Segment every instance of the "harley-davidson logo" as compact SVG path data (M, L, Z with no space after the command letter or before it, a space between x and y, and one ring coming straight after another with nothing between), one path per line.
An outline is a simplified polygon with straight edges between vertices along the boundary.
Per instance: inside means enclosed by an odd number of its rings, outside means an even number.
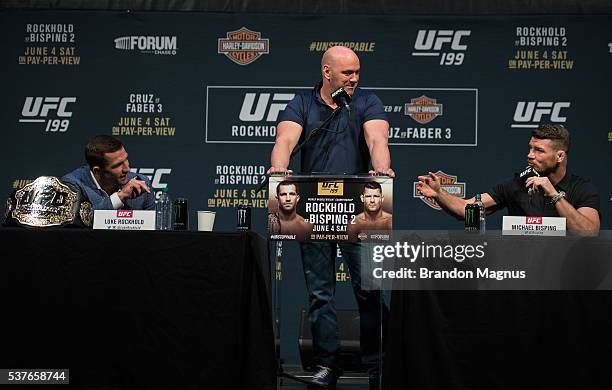
M261 33L249 30L245 26L238 30L225 33L227 38L218 38L218 53L225 55L234 62L240 65L247 65L253 62L264 54L269 54L269 39L265 38L261 38Z
M465 198L466 183L457 181L457 176L447 174L442 171L438 171L434 173L439 179L442 188L450 194L457 197L461 198ZM418 182L413 182L413 198L419 198L425 203L431 207L437 210L441 210L441 208L434 199L424 197L423 195L418 192L417 187Z
M420 96L420 97L412 99L410 103L406 103L404 107L404 114L410 116L416 121L422 124L427 124L437 117L443 114L443 104L437 104L437 100L428 97L424 95Z

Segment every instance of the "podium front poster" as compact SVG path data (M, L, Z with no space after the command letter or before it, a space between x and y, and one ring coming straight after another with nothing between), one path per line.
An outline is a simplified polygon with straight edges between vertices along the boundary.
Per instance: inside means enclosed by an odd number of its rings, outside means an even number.
M316 241L347 241L356 242L369 238L367 232L376 231L379 239L389 239L392 228L393 180L385 176L327 176L323 177L298 175L271 176L269 184L268 231L269 238L273 240Z

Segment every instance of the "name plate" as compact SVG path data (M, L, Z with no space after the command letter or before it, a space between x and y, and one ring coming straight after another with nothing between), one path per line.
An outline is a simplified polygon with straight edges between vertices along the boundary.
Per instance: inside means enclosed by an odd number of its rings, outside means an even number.
M116 230L155 230L155 219L156 221L155 211L151 210L95 210L94 213L93 229Z
M502 235L527 235L550 236L566 236L566 218L562 217L519 216L504 216L503 219Z

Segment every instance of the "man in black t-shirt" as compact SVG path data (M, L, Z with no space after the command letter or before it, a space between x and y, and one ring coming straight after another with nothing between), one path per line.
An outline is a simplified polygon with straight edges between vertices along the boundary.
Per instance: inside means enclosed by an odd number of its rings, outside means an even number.
M565 217L568 231L572 233L588 235L597 235L600 229L599 196L595 187L587 180L569 173L567 169L567 160L570 142L570 134L564 126L553 124L544 124L533 130L529 144L528 163L540 176L529 177L524 181L518 177L498 184L489 192L482 194L482 200L488 213L507 207L509 215L520 216L534 216ZM418 176L417 191L425 197L432 198L445 210L458 218L463 219L466 204L474 202L474 198L465 200L451 195L441 188L439 178L430 171L427 176Z

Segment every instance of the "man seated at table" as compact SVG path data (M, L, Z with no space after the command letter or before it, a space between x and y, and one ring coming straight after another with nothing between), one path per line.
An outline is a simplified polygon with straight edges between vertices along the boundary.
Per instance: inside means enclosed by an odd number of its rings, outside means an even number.
M508 215L519 216L566 217L567 232L584 235L598 235L600 227L599 195L595 187L587 180L569 173L567 169L567 161L570 143L570 133L565 127L555 124L544 124L532 131L527 158L528 165L538 172L540 176L531 176L524 181L519 177L497 184L489 193L482 193L482 201L488 213L508 206ZM418 176L417 191L425 197L434 199L444 210L460 219L464 218L465 205L474 202L474 198L466 200L451 195L442 188L438 177L430 171L427 176Z
M128 157L125 147L121 140L116 137L108 135L96 135L88 142L85 148L85 156L88 166L83 166L63 176L61 181L79 191L91 202L94 210L114 210L118 209L139 210L155 210L155 197L150 188L149 182L146 176L130 172Z

